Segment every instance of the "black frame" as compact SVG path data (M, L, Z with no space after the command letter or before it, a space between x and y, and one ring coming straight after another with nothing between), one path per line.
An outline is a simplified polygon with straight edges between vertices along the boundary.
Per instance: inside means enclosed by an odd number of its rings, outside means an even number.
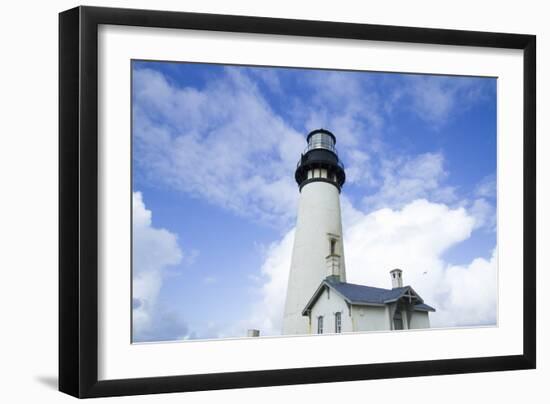
M59 390L79 398L283 385L495 371L535 368L536 364L536 68L536 36L528 35L403 27L348 23L159 11L86 7L78 7L59 14L59 344ZM98 262L98 220L97 65L97 32L99 24L105 24L317 37L519 49L524 51L524 92L523 96L524 134L523 174L524 178L523 347L523 355L325 367L304 368L98 381L98 326L97 322L98 298L97 266Z

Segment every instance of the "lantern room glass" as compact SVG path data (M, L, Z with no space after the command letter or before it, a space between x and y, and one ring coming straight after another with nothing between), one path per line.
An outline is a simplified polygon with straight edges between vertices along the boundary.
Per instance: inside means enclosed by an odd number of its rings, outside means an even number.
M308 145L306 151L314 149L320 149L318 148L330 150L336 153L335 143L333 138L330 134L319 132L321 133L316 133L312 135L309 139Z

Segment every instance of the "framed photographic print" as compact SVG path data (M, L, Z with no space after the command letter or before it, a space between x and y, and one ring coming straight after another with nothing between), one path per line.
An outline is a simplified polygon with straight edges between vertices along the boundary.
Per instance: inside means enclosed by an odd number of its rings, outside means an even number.
M477 372L535 368L535 314L535 36L527 35L173 12L80 7L60 13L60 366L59 389L78 398Z

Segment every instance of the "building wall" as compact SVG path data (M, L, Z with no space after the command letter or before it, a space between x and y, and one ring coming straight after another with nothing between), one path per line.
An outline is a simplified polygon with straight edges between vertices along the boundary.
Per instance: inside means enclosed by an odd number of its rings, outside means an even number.
M319 316L323 316L324 334L335 332L335 312L341 312L341 318L342 332L352 332L352 320L349 314L349 310L347 305L343 298L332 290L329 292L325 289L312 309L311 316L311 327L309 333L313 334L317 334L317 319Z
M414 329L428 328L430 327L429 318L429 312L414 311L411 316L409 327L409 328Z
M353 305L350 309L344 299L336 292L332 290L325 289L313 307L311 314L311 322L309 325L309 317L304 317L308 322L308 329L307 333L317 334L318 317L323 315L323 322L324 334L335 332L335 312L342 312L341 320L342 332L353 332L374 331L393 330L393 316L396 305L376 306L363 306ZM406 310L402 310L403 329L421 329L430 327L429 318L429 312L414 311L410 313L409 317Z
M345 274L339 192L334 185L324 182L312 182L303 187L300 194L296 229L287 292L283 322L283 334L304 334L309 333L307 318L302 316L301 312L313 294L327 274L326 256L330 254L330 242L329 233L339 236L339 242L337 243L336 254L340 255L340 272L342 280L345 281Z
M352 313L353 331L369 331L390 330L390 325L388 307L386 306L352 306Z

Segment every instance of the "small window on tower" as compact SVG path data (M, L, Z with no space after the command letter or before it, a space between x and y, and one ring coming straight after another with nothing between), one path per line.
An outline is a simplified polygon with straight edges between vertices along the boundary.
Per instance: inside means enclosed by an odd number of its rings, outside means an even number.
M319 316L318 318L317 331L318 334L323 334L323 316Z
M335 255L336 253L336 239L331 239L330 242L330 255Z

